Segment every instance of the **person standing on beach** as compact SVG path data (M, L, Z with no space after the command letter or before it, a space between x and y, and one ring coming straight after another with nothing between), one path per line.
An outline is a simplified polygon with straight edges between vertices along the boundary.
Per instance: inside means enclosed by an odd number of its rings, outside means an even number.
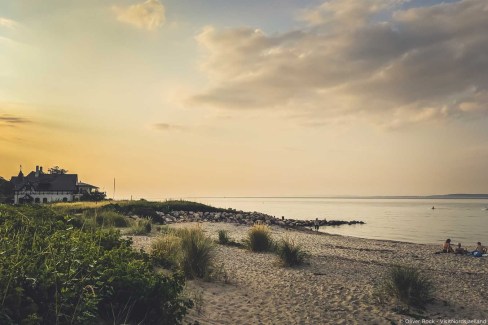
M319 231L319 227L320 227L318 218L316 218L315 222L314 220L314 225L315 231Z

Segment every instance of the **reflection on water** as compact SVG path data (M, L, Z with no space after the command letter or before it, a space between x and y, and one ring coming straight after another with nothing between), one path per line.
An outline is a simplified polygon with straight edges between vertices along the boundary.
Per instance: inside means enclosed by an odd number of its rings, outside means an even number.
M365 199L321 198L193 198L192 200L223 208L231 208L247 211L257 211L280 217L299 219L309 219L322 218L342 220L363 220L366 225L358 225L335 227L327 227L322 230L330 233L369 238L395 240L422 243L440 243L449 237L455 243L460 242L468 248L478 241L488 245L488 234L485 230L488 222L488 200L478 200L442 199L435 200L425 199Z

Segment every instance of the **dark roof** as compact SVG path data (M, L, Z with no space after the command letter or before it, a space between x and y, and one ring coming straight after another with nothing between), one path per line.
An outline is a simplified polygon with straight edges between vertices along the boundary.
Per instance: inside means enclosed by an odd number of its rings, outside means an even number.
M78 178L77 174L49 174L39 173L37 178L35 172L30 172L27 176L21 177L12 177L11 181L13 184L16 191L20 190L26 186L32 187L36 191L76 191L77 187L77 182Z
M86 183L82 182L78 182L77 185L77 186L82 187L88 187L96 189L100 188L99 187Z

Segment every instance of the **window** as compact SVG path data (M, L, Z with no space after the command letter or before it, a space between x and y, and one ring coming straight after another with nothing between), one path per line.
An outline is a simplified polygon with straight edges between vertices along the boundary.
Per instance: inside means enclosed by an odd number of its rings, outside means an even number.
M48 203L48 199L47 198L43 198L43 203Z
M40 203L40 198L35 198L35 203Z
M62 200L63 202L67 202L68 200L65 196Z

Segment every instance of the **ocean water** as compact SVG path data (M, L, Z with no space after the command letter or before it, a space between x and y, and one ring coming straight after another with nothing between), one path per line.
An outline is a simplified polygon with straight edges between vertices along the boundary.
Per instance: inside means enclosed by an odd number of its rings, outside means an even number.
M346 225L335 227L321 227L321 231L329 233L366 238L392 240L419 243L443 243L447 238L451 238L454 244L460 242L469 249L474 248L476 242L481 241L483 245L488 246L488 200L482 199L376 199L365 198L359 199L337 198L192 198L191 200L223 208L233 208L238 210L263 212L274 216L297 219L308 219L323 218L349 221L358 219L367 223L363 225Z

